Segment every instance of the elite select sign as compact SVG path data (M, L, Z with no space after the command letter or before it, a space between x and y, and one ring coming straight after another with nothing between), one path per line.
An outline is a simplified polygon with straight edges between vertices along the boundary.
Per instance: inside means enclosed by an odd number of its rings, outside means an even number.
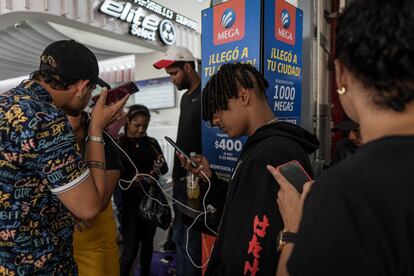
M168 19L164 19L156 14L150 13L145 8L134 6L129 2L119 2L112 0L105 0L99 9L103 13L131 24L130 33L133 35L149 40L155 41L158 33L162 42L167 45L174 45L176 38L176 32L174 24L169 19L175 18L175 21L189 28L193 29L197 27L195 22L164 7L152 1L134 1L139 5L143 6L148 9L159 14Z

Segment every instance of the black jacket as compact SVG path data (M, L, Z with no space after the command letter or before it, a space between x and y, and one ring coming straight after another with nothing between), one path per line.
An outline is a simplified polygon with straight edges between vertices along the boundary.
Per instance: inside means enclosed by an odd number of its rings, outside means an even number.
M275 275L278 259L276 239L278 233L284 226L277 207L276 198L279 187L266 168L268 164L276 166L292 160L298 160L309 174L313 175L308 155L318 148L319 142L314 135L299 127L288 123L281 122L273 124L265 125L257 130L246 142L229 185L226 201L217 240L205 275L250 275L256 269L256 275ZM216 190L211 193L217 193L217 186L222 187L226 184L216 182L212 184Z

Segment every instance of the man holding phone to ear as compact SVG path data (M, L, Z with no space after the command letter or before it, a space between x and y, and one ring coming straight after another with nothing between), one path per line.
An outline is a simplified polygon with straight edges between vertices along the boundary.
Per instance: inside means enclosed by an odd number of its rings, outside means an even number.
M77 116L86 106L96 85L109 86L98 77L99 69L95 55L85 46L72 40L62 40L50 44L41 55L39 69L31 74L30 79L24 81L15 88L0 95L0 198L0 233L8 233L0 238L0 270L9 275L24 275L28 274L47 275L78 275L77 267L72 255L73 215L86 220L95 217L102 209L106 192L105 165L103 130L107 124L113 120L127 100L128 96L111 106L105 106L106 88L102 92L101 96L91 114L91 121L85 141L87 152L84 161L75 148L75 136L65 114Z
M211 169L206 158L200 156L194 160L201 165L196 169L191 169L191 163L181 154L180 159L185 167L195 173L202 171L211 180L211 191L207 196L207 204L211 203L217 197L223 196L228 187L227 196L217 238L205 275L275 275L278 257L276 233L283 229L283 223L275 203L275 196L278 190L271 175L266 169L267 163L277 166L292 160L297 160L304 167L308 174L313 175L308 155L318 148L319 142L315 136L298 126L277 120L268 104L265 92L269 84L255 68L248 64L223 64L217 73L213 75L203 90L203 119L209 121L215 126L219 127L233 139L245 135L249 137L245 143L229 184L221 182ZM205 180L203 174L198 175Z
M195 59L192 53L186 47L177 46L175 47L170 47L162 59L152 65L157 69L163 69L169 74L172 81L178 90L187 90L182 96L180 104L180 114L176 141L178 146L188 153L194 152L201 154L201 80L195 68ZM201 270L193 266L186 253L186 243L185 234L187 230L187 226L182 223L181 214L174 204L174 210L176 214L173 229L173 239L177 248L177 275L194 276L201 275ZM181 167L178 158L175 157L172 177L174 185L173 190L173 197L181 201L185 201L186 193L186 177L187 171ZM190 229L189 233L188 252L197 265L201 262L201 233Z

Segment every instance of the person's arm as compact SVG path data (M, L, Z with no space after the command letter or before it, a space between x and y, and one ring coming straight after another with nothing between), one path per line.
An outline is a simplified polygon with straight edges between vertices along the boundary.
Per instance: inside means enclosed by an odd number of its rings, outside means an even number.
M159 169L159 173L160 171L161 175L163 175L167 173L169 168L168 167L166 160L164 156L161 148L157 140L153 138L150 138L150 143L152 143L156 150L161 156L163 160L164 161Z
M167 161L164 156L162 152L163 151L159 151L161 152L162 159L165 161L162 163L162 165L159 170L161 171L159 172L163 175L164 175L168 172L169 168L167 162Z
M82 219L90 219L94 217L101 211L104 206L104 200L107 195L105 167L105 163L104 144L90 139L87 143L88 150L86 154L86 165L90 171L90 175L84 175L79 184L70 189L61 192L57 194L62 203L76 216ZM129 97L127 96L120 101L110 106L105 106L106 89L104 89L100 97L91 114L91 120L88 132L88 137L100 137L103 141L103 130L107 124L115 118L119 110L123 107Z
M121 174L122 166L121 158L115 141L112 140L110 136L106 133L104 133L105 145L106 170L105 173L106 174L107 186L106 193L103 201L102 212L106 208L109 203L117 185Z
M106 184L107 186L106 193L103 199L102 204L102 208L100 212L104 211L110 202L111 200L112 195L115 189L119 179L120 175L120 171L118 170L107 170L105 171L106 179ZM72 212L72 215L75 219L76 223L75 227L77 227L81 232L83 228L89 228L90 224L88 220L75 216ZM98 215L99 213L95 214Z
M112 195L114 192L119 180L121 172L118 170L106 170L105 172L107 185L106 192L102 202L102 206L101 211L105 210L105 209L110 202L111 200Z
M299 193L294 186L290 184L282 174L275 168L269 165L268 164L267 168L274 178L280 187L277 197L277 204L283 220L284 226L284 232L298 233L303 211L303 208L306 197L310 190L312 182L308 182L304 185L302 194ZM294 243L288 243L282 247L277 270L277 276L285 276L289 275L287 268L287 263L293 251L294 247Z
M161 157L165 160L164 161L162 165L159 170L162 175L165 175L168 171L169 169L166 161L164 157L164 156Z

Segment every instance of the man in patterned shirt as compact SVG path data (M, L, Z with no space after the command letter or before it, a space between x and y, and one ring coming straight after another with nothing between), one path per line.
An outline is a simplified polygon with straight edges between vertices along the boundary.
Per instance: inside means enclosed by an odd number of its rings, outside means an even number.
M75 149L75 138L65 114L76 115L85 108L96 85L107 86L98 76L99 69L96 58L92 52L83 45L72 40L54 42L46 48L41 56L39 69L31 74L30 80L24 81L15 88L0 95L0 275L23 275L35 273L39 275L77 275L77 269L72 254L72 215L82 219L92 219L102 208L103 198L108 191L105 186L105 168L104 145L102 134L104 127L114 118L121 107L125 104L127 97L112 106L105 106L106 88L103 92L91 115L91 120L86 141L88 151L85 162Z

